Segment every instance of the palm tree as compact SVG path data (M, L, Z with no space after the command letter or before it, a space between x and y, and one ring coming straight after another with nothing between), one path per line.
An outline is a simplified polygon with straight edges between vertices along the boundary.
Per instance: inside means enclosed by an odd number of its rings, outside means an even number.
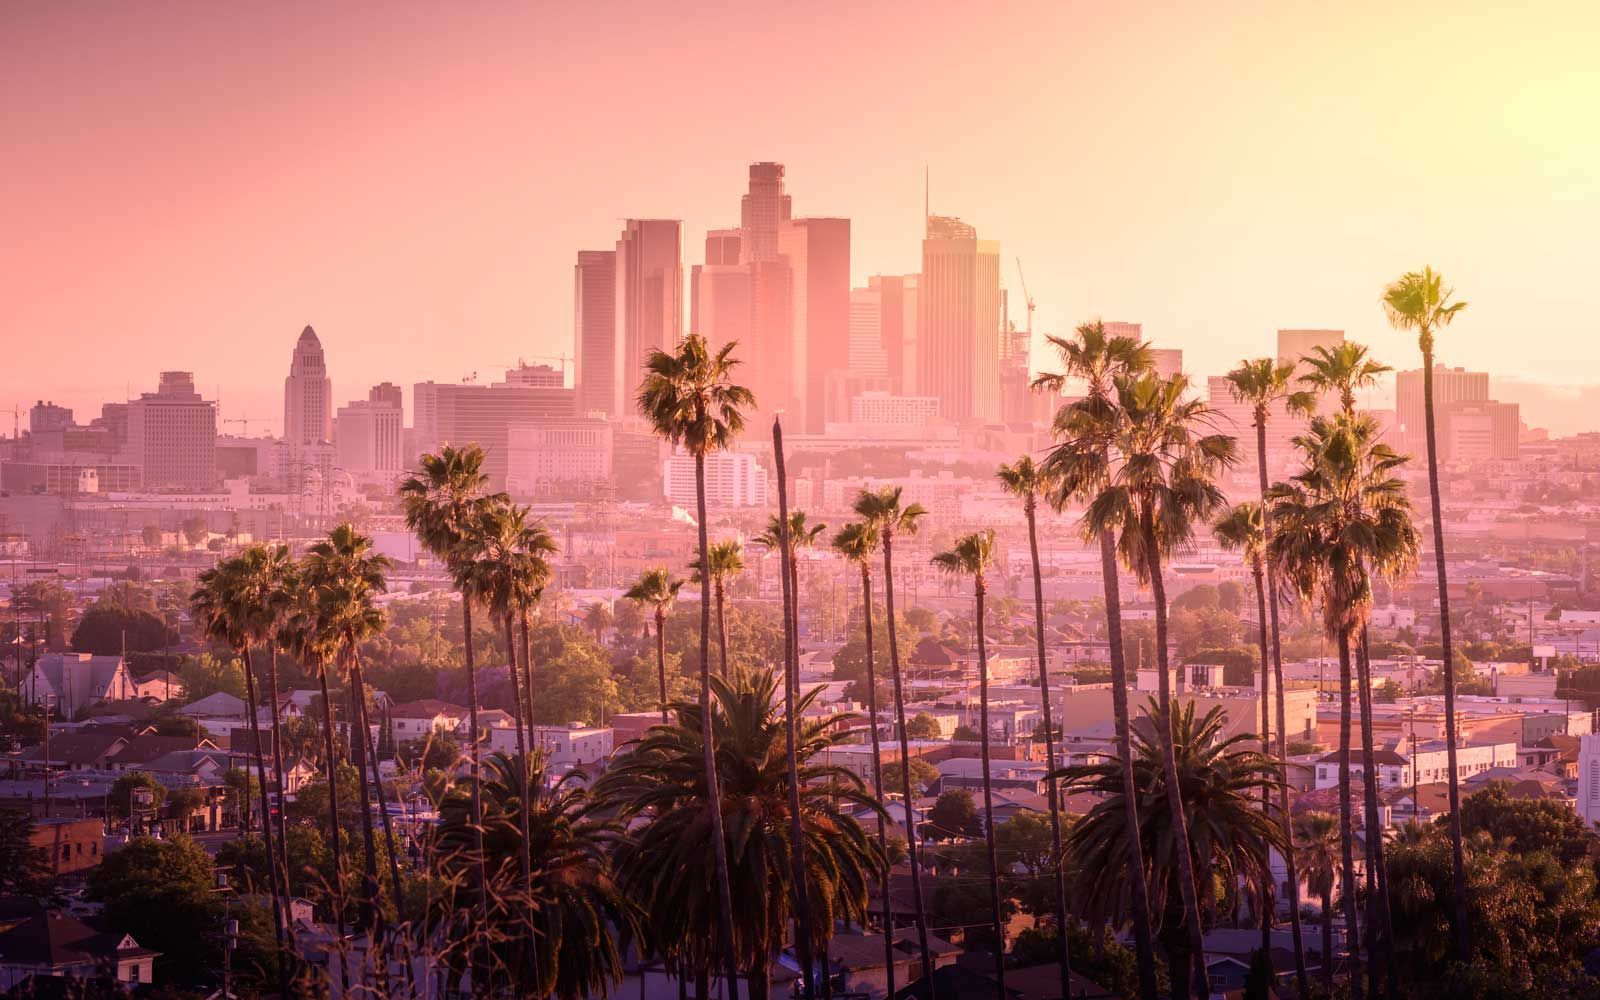
M1012 464L1001 466L996 474L1006 491L1021 500L1027 522L1034 592L1036 656L1039 671L1047 769L1052 774L1057 768L1045 631L1046 624L1036 522L1039 495L1048 495L1057 485L1055 478L1034 462L1031 456L1024 455ZM1062 848L1059 795L1054 778L1048 781L1047 794L1049 802L1058 929L1059 957L1063 997L1071 997L1070 958L1067 932L1070 920L1065 889L1065 864Z
M462 447L444 446L438 454L423 454L417 475L409 476L398 488L408 528L416 533L424 547L454 572L461 563L471 557L472 528L491 501L487 493L489 478L483 470L484 453L477 444ZM472 601L463 596L462 609L470 734L469 739L470 781L473 797L472 816L481 885L484 879L479 771L481 758L476 669L472 620ZM486 922L486 911L479 916Z
M262 638L268 649L266 664L266 696L270 705L271 745L274 763L273 787L279 807L276 811L278 858L286 898L294 893L288 860L284 776L284 744L280 714L281 705L277 663L279 650L283 645L282 629L294 606L299 585L296 579L297 565L286 545L267 546L259 562L253 562L253 576L258 577L256 601L265 619L266 631Z
M1453 289L1444 286L1441 275L1428 266L1419 272L1409 272L1384 288L1383 305L1390 324L1399 330L1416 332L1423 361L1425 428L1431 517L1438 589L1446 724L1449 818L1455 903L1454 926L1458 961L1468 962L1471 954L1457 759L1457 729L1455 705L1455 684L1446 559L1437 462L1436 425L1433 384L1435 336L1468 305L1464 302L1452 302Z
M1266 502L1269 485L1267 450L1267 426L1275 408L1308 415L1314 407L1314 398L1310 392L1293 390L1294 365L1277 363L1273 358L1246 359L1226 375L1233 400L1250 406L1255 434L1259 492L1259 504L1254 508L1259 525L1255 546L1259 557L1271 532L1271 512ZM1286 712L1283 678L1277 583L1273 566L1265 564L1264 581L1258 576L1258 605L1261 615L1262 639L1262 735L1264 744L1271 729L1266 716L1269 686L1267 663L1267 624L1270 615L1271 686L1276 687L1276 713L1279 761L1287 759ZM1289 892L1290 916L1300 1000L1309 1000L1309 984L1306 970L1297 873L1293 851L1284 854ZM1235 531L1232 538L1223 540L1245 550L1247 561L1250 556L1250 531ZM1289 823L1288 786L1279 784L1281 821ZM1263 910L1263 948L1269 937L1268 910ZM1248 523L1236 525L1238 529L1248 528Z
M254 666L251 651L271 630L270 612L260 590L263 579L261 568L269 559L267 547L253 546L236 557L219 562L215 567L200 574L190 600L195 617L207 636L224 644L243 660L247 704L260 799L264 851L268 862L280 987L286 994L288 989L287 940L287 893L274 849L274 836L254 677ZM248 780L243 800L248 814Z
M1317 418L1296 442L1306 455L1306 469L1291 481L1274 487L1269 498L1280 525L1268 546L1268 557L1304 598L1320 597L1324 632L1339 650L1341 686L1340 755L1340 819L1343 848L1344 905L1354 963L1357 918L1350 802L1351 649L1353 638L1364 628L1372 604L1372 574L1394 579L1411 570L1417 557L1418 542L1405 485L1394 473L1407 461L1378 441L1379 429L1371 417L1338 415L1332 419ZM1359 995L1361 977L1352 971L1352 990Z
M997 995L1001 1000L1006 1000L1005 979L1005 941L1001 910L998 862L995 839L990 751L989 707L985 621L986 574L995 561L995 535L990 529L958 538L949 550L935 554L931 562L940 572L953 577L971 577L974 589L975 621L979 659L978 668L980 703L980 753L981 759L985 841L989 871L991 915L996 944L995 954ZM1064 922L1059 934L1064 938L1068 928Z
M1312 811L1295 816L1292 823L1293 849L1310 892L1319 896L1322 908L1322 949L1321 976L1326 994L1332 995L1334 974L1333 939L1333 893L1338 881L1340 850L1340 820L1331 813Z
M1163 903L1162 937L1169 953L1169 969L1175 998L1192 988L1197 995L1206 985L1189 981L1191 965L1182 952L1190 942L1180 887L1185 870L1207 872L1210 892L1230 897L1238 884L1252 884L1269 863L1269 851L1289 849L1275 816L1261 811L1253 796L1262 781L1278 782L1276 762L1248 746L1254 735L1246 733L1224 738L1226 716L1219 705L1198 718L1192 702L1174 712L1170 739L1162 733L1160 705L1152 702L1136 730L1136 813L1141 819L1140 833L1154 897ZM1120 761L1066 767L1060 774L1069 789L1094 793L1099 799L1068 834L1068 846L1079 864L1080 896L1099 920L1115 914L1131 897L1130 859L1123 847L1127 814ZM1188 832L1177 833L1168 804L1174 797L1181 801ZM1172 764L1172 747L1177 747L1176 768Z
M661 712L663 725L667 721L668 707L665 660L664 629L667 615L684 583L682 579L673 578L665 566L644 571L634 585L623 595L625 599L652 609L656 630L656 639Z
M790 840L787 723L777 706L777 680L770 671L736 671L732 680L710 679L714 695L711 729L723 791L713 809L701 765L706 734L700 705L690 702L674 703L675 724L655 727L614 761L595 793L632 826L614 859L624 890L650 916L655 947L681 970L714 967L719 960L748 968L751 997L766 1000L771 957L781 947L787 926L797 915ZM832 715L804 723L796 749L807 894L813 911L813 945L824 945L836 921L864 921L870 886L884 862L850 809L879 809L857 776L843 767L824 763L827 751L843 737L835 731L848 716ZM720 893L706 883L705 873L725 847L738 903L734 923L734 961L722 955ZM740 835L722 842L706 816L725 812L724 826ZM801 717L817 696L815 691L800 698L795 716Z
M672 353L653 349L645 362L646 375L637 395L638 408L659 436L689 452L695 458L699 560L701 566L710 566L705 477L706 455L726 448L745 426L744 411L756 405L751 391L730 381L738 361L732 357L735 341L712 353L703 337L693 333ZM710 810L716 849L716 873L721 899L721 937L727 969L729 1000L737 1000L737 956L733 947L734 929L727 854L720 808ZM711 597L709 573L701 575L700 700L703 717L711 714L711 693L709 659ZM720 802L713 733L702 744L708 800Z
M870 522L859 521L848 524L835 535L831 545L846 562L857 566L861 576L866 655L867 708L872 752L873 798L881 804L884 798L873 627L873 609L871 564L879 546L877 530ZM883 941L885 952L886 994L891 997L895 995L892 902L889 889L889 872L886 866L880 888L883 905ZM887 837L887 823L881 820L877 823L879 850L886 860L889 856Z
M709 550L709 562L713 591L716 604L717 629L719 637L719 674L725 679L728 675L727 625L725 611L726 587L728 580L742 572L744 568L742 545L736 538L713 543ZM690 582L700 583L701 566L697 559L690 567L691 573Z
M1212 417L1205 403L1188 398L1189 380L1180 373L1167 380L1151 372L1115 378L1115 419L1107 452L1113 460L1084 517L1092 533L1116 533L1119 552L1138 580L1151 588L1154 606L1160 716L1155 725L1167 758L1169 803L1173 835L1182 843L1187 831L1176 772L1168 642L1167 607L1163 569L1164 556L1190 541L1196 527L1224 502L1215 477L1233 459L1234 441L1230 436L1206 433ZM1179 883L1195 969L1192 985L1197 994L1208 990L1197 885L1187 850L1177 851Z
M595 601L587 606L584 616L584 623L594 634L597 643L602 642L605 631L613 627L615 623L615 618L610 607L604 601Z
M854 505L855 514L875 532L883 550L886 614L896 725L900 747L902 809L923 978L932 997L934 991L933 968L928 936L928 926L911 789L909 740L906 727L905 703L895 616L893 575L893 540L896 535L915 535L927 510L919 504L902 505L902 488L885 487L875 491L862 489Z
M493 753L485 759L483 789L485 837L489 855L499 860L490 877L488 903L497 924L532 923L533 933L496 942L497 971L509 977L520 996L553 996L563 1000L605 995L623 976L623 952L618 938L637 938L641 929L640 909L617 884L610 855L622 832L618 822L598 817L597 802L585 791L585 773L576 769L549 783L543 756L536 753L526 760ZM461 881L473 871L469 793L458 787L449 792L439 805L440 822L435 843L442 875ZM532 856L532 873L526 877L508 858ZM525 834L522 817L529 816Z
M1309 369L1299 381L1316 393L1335 393L1339 400L1339 412L1349 419L1356 415L1356 392L1376 386L1379 376L1392 369L1370 357L1365 345L1347 341L1332 347L1318 347L1304 359ZM1362 760L1364 811L1366 829L1379 829L1378 787L1371 777L1376 774L1372 721L1372 694L1367 635L1368 630L1364 624L1355 647L1355 681L1360 712L1360 733ZM1392 931L1389 925L1388 881L1381 838L1372 838L1369 847L1368 863L1365 867L1368 917L1367 931L1369 952L1375 962L1380 961L1378 940L1392 941ZM1391 961L1382 963L1392 971Z
M373 550L372 538L359 533L350 523L336 525L327 538L312 545L306 554L304 576L313 590L319 630L326 634L332 658L348 680L352 715L350 721L353 762L362 783L358 797L361 807L365 873L364 919L369 927L378 927L381 917L374 831L365 782L371 778L386 826L389 820L376 760L369 757L370 728L366 714L367 694L359 653L360 644L383 631L384 616L374 599L387 589L385 574L391 562ZM397 869L393 874L394 904L399 907L400 882ZM390 863L395 864L392 830L388 838Z
M1046 473L1056 480L1055 492L1049 498L1058 511L1073 501L1093 497L1105 480L1111 438L1118 416L1111 394L1115 379L1125 374L1149 370L1153 364L1151 350L1134 337L1108 336L1101 321L1080 324L1073 339L1049 338L1062 363L1063 372L1042 374L1032 383L1035 390L1059 393L1072 379L1084 382L1086 395L1057 413L1053 431L1062 442L1043 463ZM1131 912L1142 1000L1154 1000L1157 988L1145 869L1139 861L1140 839L1134 783L1127 673L1121 629L1120 589L1113 533L1099 531L1095 537L1100 549L1116 735L1123 768L1125 815L1125 845L1130 861Z
M798 612L799 589L797 555L799 550L813 547L826 528L825 524L808 522L806 512L799 510L787 512L787 584L790 595L791 612L794 618L795 627L791 642L798 658ZM780 562L784 562L784 550L781 541L786 524L778 515L774 515L763 530L754 537L754 541L768 550L780 553Z

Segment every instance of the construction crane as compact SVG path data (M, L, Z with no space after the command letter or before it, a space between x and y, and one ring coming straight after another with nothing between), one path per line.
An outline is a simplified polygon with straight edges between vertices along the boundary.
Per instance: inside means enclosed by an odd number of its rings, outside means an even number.
M1019 273L1019 278L1024 296L1027 318L1027 326L1026 330L1031 344L1033 330L1032 323L1035 306L1035 301L1028 291L1021 260L1017 256L1016 261Z
M242 424L243 436L249 438L249 425L252 421L261 422L267 418L239 417L241 418L227 418L222 421L225 424Z

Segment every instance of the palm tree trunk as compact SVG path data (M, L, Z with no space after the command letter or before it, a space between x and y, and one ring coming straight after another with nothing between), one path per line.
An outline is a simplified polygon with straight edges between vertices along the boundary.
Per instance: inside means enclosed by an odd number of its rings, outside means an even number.
M478 698L472 618L472 598L463 592L462 605L464 632L464 655L469 706L470 811L477 893L478 923L472 935L480 942L473 947L472 975L473 993L483 995L488 989L488 968L483 961L481 938L489 929L489 888L482 821L480 732L478 718Z
M798 722L796 714L798 661L796 656L797 602L792 573L793 551L788 514L786 473L780 420L774 419L773 436L779 512L780 570L783 578L782 591L784 637L786 771L789 813L788 820L796 927L795 950L801 968L804 996L809 1000L815 998L817 969L812 946L816 939L810 908L796 751ZM702 552L702 569L708 565Z
M339 963L341 980L347 979L345 954L343 950L346 934L344 887L344 856L342 848L337 782L337 763L331 698L328 685L326 664L319 662L317 668L322 698L325 755L324 768L327 776L330 830L330 845L334 863L334 905L337 930L340 944Z
M987 663L987 652L984 616L985 602L985 582L981 573L975 579L976 628L979 655L980 721L980 752L982 772L986 853L989 870L991 917L995 939L995 971L998 1000L1007 1000L1005 981L1005 938L1002 918L998 863L993 814ZM1063 996L1070 998L1070 991ZM1066 934L1063 925L1062 938Z
M534 939L531 873L531 849L529 827L529 786L530 761L524 723L523 701L512 613L508 608L504 616L504 629L509 661L509 673L513 697L513 716L517 754L517 781L518 817L520 838L518 858L523 891L526 895L523 907L528 923L528 950L529 968L533 989L537 992L539 988L538 966Z
M1261 563L1258 559L1251 567L1257 596L1258 615L1259 656L1261 668L1261 750L1263 757L1270 760L1272 756L1270 717L1269 651L1267 633L1265 587ZM1262 951L1270 956L1273 900L1275 895L1271 861L1271 847L1264 847L1263 868L1260 880L1258 902ZM1271 814L1270 796L1271 784L1264 779L1260 790L1263 814Z
M385 834L392 881L392 899L397 920L401 919L402 909L399 870L391 819L379 769L379 763L366 708L365 685L358 654L352 651L352 679L359 693L355 701L358 742L362 748L362 755L370 762L370 773ZM390 956L382 946L388 935L388 927L382 913L379 898L380 890L374 866L372 903L376 919L371 951L376 965L376 975L380 993L388 993ZM410 966L405 952L399 954L402 976L409 978ZM368 807L364 812L364 823L369 832L372 825L371 811Z
M929 1000L933 1000L935 991L925 901L923 894L918 846L910 781L910 755L905 713L902 674L898 649L892 568L892 529L885 525L882 537L884 564L887 624L896 721L901 755L901 779L903 802L903 815L911 877L915 920L918 937L923 978L927 983Z
M1361 735L1366 779L1364 796L1368 866L1371 875L1369 913L1368 945L1369 959L1375 968L1381 965L1389 971L1390 995L1396 995L1396 971L1389 951L1392 947L1390 904L1384 845L1379 815L1378 774L1374 759L1369 633L1364 625L1357 653L1358 684L1362 717ZM1377 993L1375 978L1372 992Z
M288 978L287 963L287 893L281 882L274 849L273 826L259 719L251 649L247 643L241 651L244 669L249 727L254 745L253 752L257 774L264 848L269 874L280 984L286 991ZM247 777L244 801L249 801Z
M659 605L655 610L657 655L658 665L658 680L660 696L661 714L661 721L664 726L668 720L664 638L665 612Z
M727 625L725 613L725 584L719 577L715 584L715 594L717 621L719 637L719 675L724 679L728 679L728 640Z
M370 722L366 714L363 700L360 720L361 730L367 737L372 780L375 788L380 817L387 847L391 884L391 901L399 920L402 913L403 899L403 886L401 879L392 820L388 806L388 796L382 783L377 745L372 736ZM362 672L361 685L365 684L363 669L358 657L355 662L355 670Z
M283 746L280 729L279 688L277 670L277 646L275 640L271 645L270 653L267 663L267 695L270 700L271 736L271 749L274 765L273 784L278 806L276 816L278 857L276 862L279 866L281 883L284 890L286 907L293 895L288 862L286 831Z
M530 617L528 604L521 604L519 611L524 679L525 717L527 721L529 752L536 755L540 748L534 720L534 678L532 662ZM531 901L533 893L529 807L537 792L530 774L522 791L524 803L521 814L524 862L527 866L527 890ZM545 992L538 949L537 932L540 912L531 912L529 916L530 926L529 956L530 972L542 996ZM515 658L513 654L512 673L516 671Z
M1322 919L1321 923L1323 956L1322 961L1322 978L1326 994L1332 997L1334 985L1333 931L1333 914L1332 889L1322 894Z
M1208 1000L1210 992L1197 890L1186 816L1176 763L1174 740L1174 717L1169 669L1167 610L1159 543L1154 527L1153 512L1146 506L1140 514L1155 609L1159 709L1161 716L1155 727L1161 749L1178 871L1179 886L1192 953L1194 972L1193 988L1199 1000Z
M375 839L370 802L366 784L369 772L367 748L368 740L365 730L365 692L359 673L352 658L348 663L351 708L349 721L351 753L358 776L357 800L360 806L364 869L361 918L364 928L372 932L376 940L381 920L378 901L379 885L377 872Z
M881 805L883 801L882 761L878 719L874 650L872 590L869 563L863 562L861 568L866 654L867 701L873 765L873 792L875 800ZM890 887L891 867L888 862L887 832L885 819L880 815L877 822L879 850L884 859L885 869L880 885L883 907L883 939L885 958L886 995L892 999L896 991L894 969L895 960L894 935Z
M1284 854L1290 903L1290 913L1299 1000L1310 1000L1310 985L1306 966L1300 903L1300 889L1293 841L1286 768L1287 756L1286 709L1282 665L1278 597L1274 568L1269 562L1265 568L1268 611L1271 625L1271 646L1276 700L1277 744L1280 772L1279 799L1280 817L1286 849ZM1257 411L1256 428L1258 468L1264 549L1271 536L1271 508L1267 497L1268 489L1266 430L1266 412L1264 408Z
M1458 736L1455 699L1455 679L1446 558L1437 459L1433 372L1432 331L1424 331L1421 337L1427 461L1432 527L1438 588L1447 751L1449 815L1448 825L1451 844L1454 905L1453 921L1458 962L1468 962L1471 954L1460 800L1457 748Z
M1349 985L1352 998L1362 1000L1362 985L1359 964L1358 882L1355 876L1351 801L1351 771L1350 767L1352 678L1351 652L1348 631L1341 631L1337 641L1340 664L1341 702L1339 765L1340 830L1342 861L1343 905L1346 924L1347 949L1349 954Z
M703 730L703 744L707 799L714 842L719 909L719 942L726 966L728 1000L738 1000L738 957L734 949L733 920L730 873L715 752L709 662L711 599L709 573L701 573L700 680L700 705ZM695 455L696 471L698 538L700 565L707 568L709 548L705 479L705 458L703 452Z
M1127 672L1120 617L1120 591L1115 543L1110 532L1099 532L1106 613L1108 648L1112 678L1113 709L1122 776L1125 834L1127 838L1129 887L1141 1000L1156 1000L1157 987L1147 882L1139 824L1137 786L1134 773Z
M1048 779L1046 792L1049 802L1052 844L1052 859L1058 926L1058 957L1063 998L1071 997L1069 921L1065 884L1065 861L1062 843L1058 786L1054 776L1057 766L1054 740L1052 708L1045 635L1045 607L1042 592L1042 578L1036 528L1036 498L1030 493L1024 502L1028 529L1036 618L1036 654L1040 678L1042 714L1045 731L1045 747Z

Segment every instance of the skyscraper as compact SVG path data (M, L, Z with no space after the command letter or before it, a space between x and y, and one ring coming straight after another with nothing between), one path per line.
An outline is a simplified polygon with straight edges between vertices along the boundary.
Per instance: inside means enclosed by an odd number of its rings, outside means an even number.
M491 385L416 383L413 394L415 440L417 451L434 452L444 445L479 444L485 452L484 469L494 489L506 488L510 432L513 427L572 420L576 415L575 390L563 387L563 373L549 366L533 365L507 371L505 380Z
M975 228L953 217L929 216L923 246L923 261L918 304L918 377L920 394L939 397L943 416L954 421L997 422L1001 417L999 361L999 243L979 240Z
M631 414L633 394L642 377L642 367L652 349L671 351L681 342L683 317L682 228L680 220L650 219L629 219L615 247L615 339L620 348L614 360L613 402L609 414L614 417Z
M284 442L291 447L331 442L333 417L331 381L327 374L322 346L313 328L307 325L298 339L292 355L290 371L285 380L284 409Z
M615 414L617 391L615 383L617 359L616 265L617 253L613 250L579 251L575 268L575 385L578 410L583 413Z
M850 293L849 370L859 377L881 379L888 384L888 363L883 341L883 293L880 287L853 288Z
M195 389L191 372L169 371L161 373L158 392L143 394L128 404L128 432L126 451L129 463L141 466L144 488L210 489L216 483L216 408L214 402L204 400Z
M708 232L705 244L705 263L692 268L690 283L691 288L690 331L701 334L714 349L735 341L741 345L738 353L741 358L747 357L750 346L748 342L752 319L750 267L740 262L742 235L740 230L721 229Z
M790 365L790 394L807 433L821 433L827 416L825 404L829 377L847 371L849 354L850 298L850 220L837 218L805 218L788 221L779 227L779 256L788 266L791 278Z
M920 275L877 275L869 278L868 288L880 293L879 328L890 392L911 396L919 395L917 347L919 283Z
M778 255L778 232L781 225L791 218L791 198L784 191L785 168L782 164L773 162L760 162L749 165L748 189L741 202L742 262L770 261Z

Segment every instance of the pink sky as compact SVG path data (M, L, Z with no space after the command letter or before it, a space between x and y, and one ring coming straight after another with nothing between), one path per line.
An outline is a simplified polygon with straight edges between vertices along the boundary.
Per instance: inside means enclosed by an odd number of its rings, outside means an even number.
M610 246L622 216L683 217L692 264L704 229L735 224L748 161L785 161L796 213L852 217L856 276L918 269L922 164L932 164L934 211L962 216L1001 243L1010 287L1021 255L1043 330L1060 331L1091 315L1142 321L1153 340L1186 349L1189 368L1203 374L1269 351L1280 326L1343 327L1395 364L1413 364L1415 348L1387 331L1375 301L1385 279L1426 262L1441 268L1473 305L1446 339L1445 361L1560 383L1596 381L1600 334L1589 302L1600 221L1600 17L1593 4L1465 5L1169 5L1133 10L1110 4L762 4L40 3L8 4L0 22L1 297L9 314L0 406L52 397L92 416L100 400L152 388L160 368L193 369L208 395L220 387L224 416L281 419L281 380L301 326L319 329L340 403L377 381L448 380L571 349L571 266L575 250Z

